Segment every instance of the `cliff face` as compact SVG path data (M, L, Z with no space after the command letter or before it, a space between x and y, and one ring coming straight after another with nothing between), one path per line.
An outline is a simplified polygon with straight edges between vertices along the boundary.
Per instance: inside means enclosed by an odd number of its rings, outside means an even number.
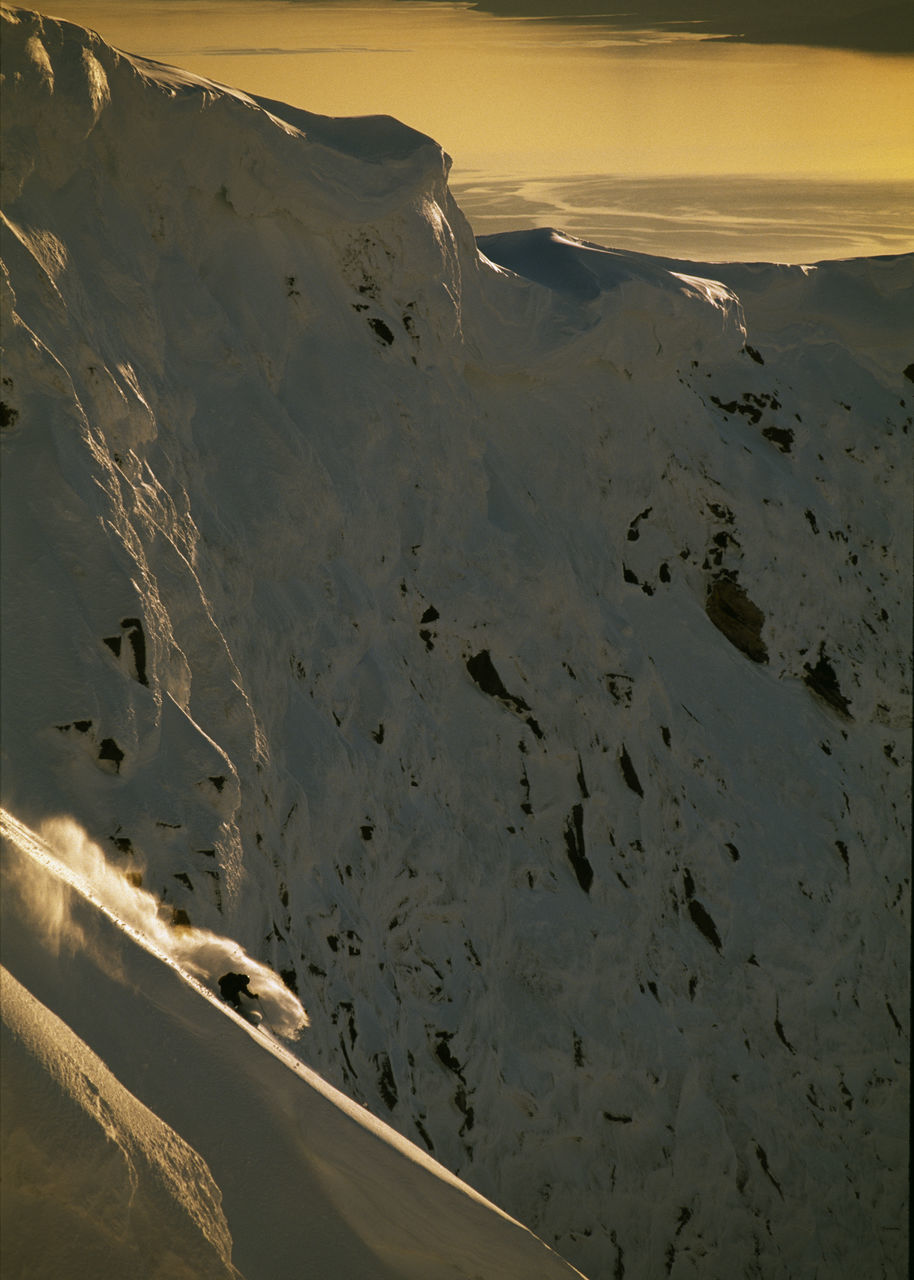
M903 1267L906 968L910 549L908 467L911 258L794 267L705 267L604 250L549 232L475 240L447 189L447 159L433 142L392 120L326 121L115 52L82 30L14 10L5 23L4 446L4 804L29 824L66 813L191 923L218 929L279 970L311 1012L305 1059L593 1274L842 1275Z

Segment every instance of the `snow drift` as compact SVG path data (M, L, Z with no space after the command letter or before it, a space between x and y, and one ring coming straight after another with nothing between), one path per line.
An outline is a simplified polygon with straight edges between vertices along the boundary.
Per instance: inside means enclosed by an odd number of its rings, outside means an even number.
M804 266L687 264L605 249L548 231L475 239L447 189L448 160L434 142L393 120L327 121L116 52L82 29L11 10L4 34L4 805L29 828L64 817L169 911L270 967L311 1014L296 1051L314 1068L593 1275L900 1275L904 1272L910 670L911 256ZM130 1093L131 1052L115 1045L103 1016L78 1027L65 964L45 946L39 991L14 951L6 967L41 1002ZM165 965L181 1003L181 1062L203 1052L192 1023L255 1040ZM164 1109L174 1085L151 1069L155 1097L136 1097L205 1160L224 1195L232 1160L218 1169ZM284 1199L272 1235L306 1230ZM199 1247L227 1266L217 1226Z

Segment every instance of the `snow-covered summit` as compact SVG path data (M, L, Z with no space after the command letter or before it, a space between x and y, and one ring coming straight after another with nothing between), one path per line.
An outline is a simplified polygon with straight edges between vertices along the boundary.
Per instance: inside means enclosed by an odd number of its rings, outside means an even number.
M31 829L64 814L155 896L164 918L226 938L283 976L312 1018L296 1049L307 1063L592 1275L901 1275L904 1266L908 859L912 257L807 266L683 264L582 244L556 231L475 240L447 187L447 157L425 137L391 120L327 121L113 51L82 29L17 10L3 12L4 807ZM159 1087L124 1084L135 1059L90 1024L74 1029L78 1000L56 958L23 943L3 960L21 986L41 970L42 1035L63 1044L61 1020L127 1091L193 1148ZM194 1000L180 988L181 1017L163 1019L137 998L137 1025L181 1025L181 1061L193 1062ZM111 1105L138 1116L112 1085Z
M669 264L658 258L611 249L579 240L550 227L533 230L506 232L480 237L479 246L489 258L527 278L558 292L574 295L583 300L591 300L630 281L640 280L660 289L681 290L681 285L692 283L691 278L671 269ZM734 295L716 281L695 279L701 298L724 309L738 302Z

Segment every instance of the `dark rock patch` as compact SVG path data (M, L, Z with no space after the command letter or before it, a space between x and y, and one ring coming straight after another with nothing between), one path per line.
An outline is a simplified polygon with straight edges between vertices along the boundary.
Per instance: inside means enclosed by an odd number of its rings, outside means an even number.
M623 703L627 705L631 705L633 693L633 678L625 674L610 672L605 676L606 688L616 703Z
M588 894L594 878L593 869L586 856L583 827L583 805L575 804L565 824L564 835L568 857L580 886Z
M378 1072L377 1080L379 1093L390 1110L394 1109L398 1101L398 1092L395 1079L389 1057L386 1053L375 1054L373 1059Z
M74 722L59 724L54 727L61 733L69 732L70 729L75 729L81 733L87 733L92 726L92 720L80 720Z
M721 940L713 920L702 904L696 899L691 899L688 905L689 915L696 927L702 934L715 948L719 953L721 950Z
M804 664L804 682L813 692L827 703L842 716L852 720L849 710L849 701L841 691L835 671L824 650L824 642L819 647L819 655L815 667Z
M413 1122L417 1131L422 1138L429 1152L434 1152L434 1144L426 1129L418 1118L414 1118Z
M525 763L522 761L522 774L520 779L520 783L525 792L525 799L520 806L523 812L529 816L533 815L533 807L531 801L531 789ZM522 755L526 753L526 747L522 739L518 744Z
M727 415L740 414L748 418L752 425L757 425L762 416L762 412L766 407L776 411L781 405L775 394L761 393L757 395L750 392L744 392L741 401L734 400L726 403L720 400L717 396L711 395L710 400Z
M763 436L776 445L782 453L790 453L794 438L793 431L788 428L781 428L774 426L769 426L764 428L762 432Z
M394 341L394 334L384 321L376 317L368 317L368 323L379 341L386 345L391 345Z
M8 429L14 426L19 416L19 411L10 405L5 401L0 400L0 429Z
M638 525L640 521L647 518L652 511L652 507L648 507L635 516L631 522L627 534L628 541L638 541L639 535Z
M717 396L711 395L710 400L726 414L730 415L738 413L745 414L754 426L761 420L761 410L750 404L743 404L735 400L728 402L722 402Z
M465 1117L464 1122L459 1131L460 1137L473 1128L475 1121L475 1117L474 1108L468 1104L466 1090L464 1087L460 1087L455 1091L454 1100L455 1104Z
M508 692L495 668L488 650L484 650L465 661L467 670L479 688L488 695L497 699L510 708L520 713L529 712L531 708L523 699ZM532 715L527 715L524 721L539 740L545 736L543 731Z
M443 1065L462 1079L462 1072L460 1063L450 1051L448 1042L451 1038L450 1033L437 1032L438 1041L435 1047L435 1055Z
M99 746L98 759L101 761L111 761L114 765L114 772L118 773L121 763L124 758L124 753L113 739L109 737L103 739Z
M755 1152L764 1173L775 1188L783 1201L784 1198L783 1193L780 1185L771 1172L765 1150L759 1144L755 1144Z
M642 786L626 748L623 744L619 758L619 765L625 781L630 789L642 798L644 794Z
M709 588L705 603L705 610L710 620L731 644L756 663L768 663L767 647L760 636L766 615L751 600L740 585L728 578L719 578Z
M122 629L126 632L133 654L136 680L143 685L148 686L148 680L146 672L146 643L145 636L140 619L130 617L122 619L121 624Z
M474 681L484 693L513 705L519 711L530 710L524 701L509 694L495 668L489 650L483 650L466 661L466 667Z
M781 1041L792 1055L796 1055L796 1050L787 1038L782 1024L779 1017L779 1009L776 1005L776 1016L774 1022L775 1031Z

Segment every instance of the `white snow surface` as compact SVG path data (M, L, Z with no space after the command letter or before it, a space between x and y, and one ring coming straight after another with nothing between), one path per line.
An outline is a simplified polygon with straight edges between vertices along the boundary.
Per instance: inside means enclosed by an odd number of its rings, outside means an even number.
M700 265L610 250L549 230L475 238L447 189L448 159L433 141L387 117L333 122L113 51L85 30L19 10L3 10L3 590L4 1016L8 1029L4 1142L9 1273L171 1276L560 1276L575 1268L596 1277L902 1277L907 1261L911 527L909 434L914 387L914 256L822 263ZM251 1028L213 994L223 961L267 994L264 1029Z

